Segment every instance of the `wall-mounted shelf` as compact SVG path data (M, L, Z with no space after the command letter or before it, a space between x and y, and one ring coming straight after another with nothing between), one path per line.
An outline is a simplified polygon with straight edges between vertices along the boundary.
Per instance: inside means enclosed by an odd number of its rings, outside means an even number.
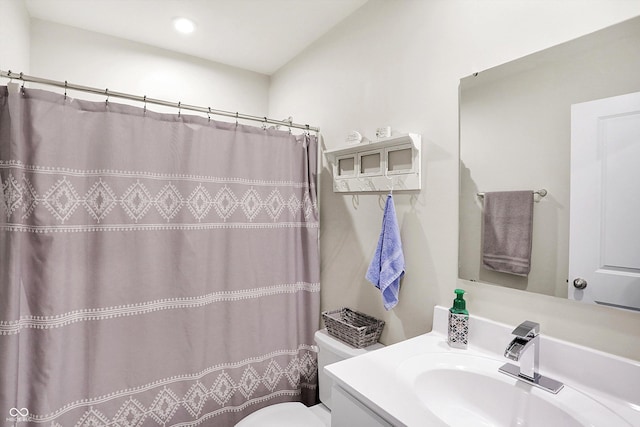
M421 190L421 135L408 133L397 135L367 143L362 143L324 151L324 153L333 170L333 192L369 192L415 190Z

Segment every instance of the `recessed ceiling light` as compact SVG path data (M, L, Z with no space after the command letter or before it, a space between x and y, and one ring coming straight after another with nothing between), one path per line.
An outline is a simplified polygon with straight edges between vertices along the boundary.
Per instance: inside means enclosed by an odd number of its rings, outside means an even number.
M195 24L192 20L185 18L180 17L182 18L176 18L173 20L174 28L179 32L184 34L188 34L192 33L195 29Z

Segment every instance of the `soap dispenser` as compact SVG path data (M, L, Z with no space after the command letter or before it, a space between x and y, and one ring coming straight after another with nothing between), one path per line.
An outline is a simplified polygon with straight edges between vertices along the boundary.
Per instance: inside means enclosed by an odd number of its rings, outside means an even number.
M463 297L465 291L461 289L456 289L455 291L456 297L453 302L453 306L449 309L448 328L448 345L455 348L465 349L467 348L469 327L469 315L466 309L466 302Z

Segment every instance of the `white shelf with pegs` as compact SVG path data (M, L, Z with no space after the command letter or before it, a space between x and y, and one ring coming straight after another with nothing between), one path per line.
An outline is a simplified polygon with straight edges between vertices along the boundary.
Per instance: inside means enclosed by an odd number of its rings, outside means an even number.
M421 135L408 133L396 135L367 143L362 143L323 151L324 155L332 166L333 174L333 192L379 192L417 190L421 190Z

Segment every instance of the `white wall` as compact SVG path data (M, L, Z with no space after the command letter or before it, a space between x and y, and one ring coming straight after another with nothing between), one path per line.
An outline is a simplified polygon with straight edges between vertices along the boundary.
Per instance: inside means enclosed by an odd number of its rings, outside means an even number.
M26 74L30 72L29 62L30 42L30 22L29 15L23 1L9 0L0 0L0 69L18 73L22 72Z
M37 76L120 92L217 109L240 112L261 117L267 115L269 80L268 76L129 41L44 21L33 19L31 25L31 74ZM69 95L88 99L105 97L94 97L76 92ZM157 111L168 111L164 107L151 106L147 108ZM128 101L112 98L112 102L126 103ZM58 90L46 86L47 90ZM212 117L221 120L225 118Z
M458 201L458 87L460 78L585 34L640 14L640 1L608 0L486 0L482 1L464 0L399 1L371 0L367 4L273 76L270 94L270 115L275 116L292 113L295 119L308 120L321 127L326 148L339 147L349 131L356 130L371 138L378 126L389 125L397 131L423 134L423 188L416 200L409 195L394 193L407 264L398 306L390 312L384 312L378 291L363 278L377 241L382 215L377 195L361 194L357 196L334 194L331 190L331 173L325 168L322 172L321 217L322 271L322 310L348 306L387 320L382 341L392 343L430 330L434 304L450 306L456 285L469 290L468 308L476 314L514 325L526 319L539 321L545 334L640 360L640 315L487 285L457 281Z

